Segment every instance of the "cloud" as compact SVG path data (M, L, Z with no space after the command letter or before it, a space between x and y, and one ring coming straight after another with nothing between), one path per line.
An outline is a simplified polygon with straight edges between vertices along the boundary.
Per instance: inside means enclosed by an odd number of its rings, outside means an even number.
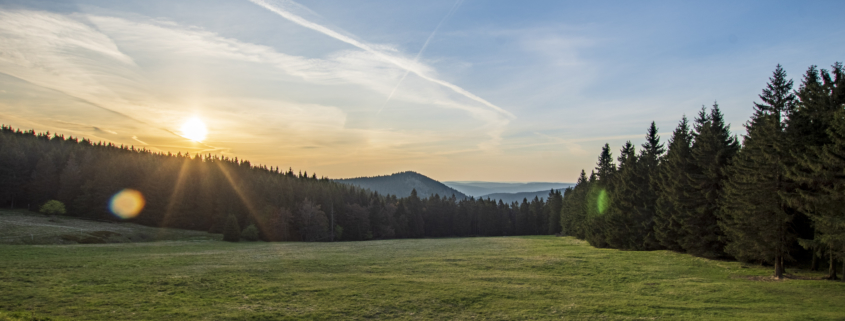
M142 144L143 145L149 145L149 144L145 142L140 140L137 136L132 136L132 139Z
M459 7L463 0L458 0L449 11L438 24L426 40L420 50L415 57L412 64L417 64L421 56L437 32L443 24L456 10ZM406 68L406 71L393 88L387 98L385 102L379 110L377 114L381 112L396 92L396 91L407 76L411 72L410 68Z
M458 86L430 76L418 67L416 61L386 54L370 45L364 43L319 24L312 22L290 12L281 7L271 4L267 1L263 0L251 0L252 2L285 18L304 27L317 31L331 37L359 48L368 52L383 60L395 65L405 70L409 71L426 80L450 89L466 97L482 104L490 108L511 118L516 118L513 114L473 94Z
M201 29L166 21L110 15L59 14L39 11L0 11L0 71L28 84L55 91L49 104L28 98L0 105L0 112L11 110L9 106L22 106L30 117L42 109L42 124L58 128L55 119L71 119L88 127L78 129L77 135L128 145L140 144L149 149L207 153L226 152L264 162L280 161L284 164L351 164L367 162L368 166L411 160L418 162L435 159L446 163L444 156L451 151L490 151L498 148L511 117L478 101L475 96L454 89L433 78L437 71L425 64L404 57L388 45L367 45L372 51L354 49L332 52L318 58L287 54L269 46L244 42ZM184 120L198 115L208 124L210 130L207 142L199 144L183 139L174 133ZM391 100L391 112L374 117L379 105L408 70L413 70ZM71 97L77 101L60 110L52 106Z
M341 85L354 84L362 86L381 95L388 95L404 70L366 51L348 50L336 52L324 59L308 58L281 53L270 47L246 43L222 37L210 32L199 30L185 30L149 23L143 23L112 17L93 16L88 19L113 37L130 43L122 47L131 48L136 45L140 51L153 47L157 51L163 50L175 55L185 55L192 59L203 58L243 61L263 66L271 66L313 84L324 85ZM462 94L454 96L432 84L415 82L411 90L397 92L394 99L413 104L435 106L466 111L474 118L486 123L480 127L488 129L487 135L492 140L481 142L479 146L485 148L495 146L500 139L499 135L510 122L499 113L479 106ZM417 63L414 68L420 73L435 73L430 67ZM322 113L323 118L340 114L330 113ZM147 44L148 41L154 41L154 44ZM241 98L240 103L246 102Z
M100 128L95 126L94 128L93 126L94 131L101 133L113 134L114 135L119 134L116 132L111 130Z

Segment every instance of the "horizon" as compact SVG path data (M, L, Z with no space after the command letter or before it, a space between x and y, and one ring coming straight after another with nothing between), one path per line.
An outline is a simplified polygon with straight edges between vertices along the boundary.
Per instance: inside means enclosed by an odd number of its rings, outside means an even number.
M837 15L845 6L843 2L772 2L681 4L660 2L609 4L542 2L522 4L504 2L440 1L421 3L314 1L109 2L105 1L0 1L0 122L14 127L139 147L162 152L195 152L247 159L256 164L304 171L335 179L388 175L411 169L442 182L527 183L575 182L582 169L591 172L603 143L609 143L615 155L627 139L639 147L651 121L656 121L664 144L682 115L692 118L701 106L718 102L733 133L741 136L758 95L778 63L798 85L807 66L827 68L845 52L845 44L828 41L845 38L845 24Z

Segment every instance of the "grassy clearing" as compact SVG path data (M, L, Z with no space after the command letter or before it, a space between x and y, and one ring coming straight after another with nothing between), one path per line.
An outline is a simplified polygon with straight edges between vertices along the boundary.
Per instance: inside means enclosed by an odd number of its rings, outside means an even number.
M193 240L198 241L222 239L222 235L197 231L163 228L154 228L131 223L113 223L83 220L69 217L57 216L53 217L24 210L0 210L0 244L94 244L139 242L169 240Z
M655 319L796 319L807 320L842 319L845 315L845 283L816 280L770 281L770 269L733 262L711 261L665 251L637 252L597 249L571 238L539 237L502 237L376 241L336 243L239 243L178 241L118 244L31 246L0 245L0 312L0 319L35 318L108 320L157 319L263 320L268 319ZM803 277L821 277L821 274L797 273Z

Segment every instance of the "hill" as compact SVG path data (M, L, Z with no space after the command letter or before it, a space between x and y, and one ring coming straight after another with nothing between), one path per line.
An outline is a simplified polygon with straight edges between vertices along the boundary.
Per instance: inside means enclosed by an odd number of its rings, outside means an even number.
M493 200L501 200L506 203L510 203L515 201L521 203L526 198L529 202L536 197L544 200L548 198L549 192L551 190L543 190L541 191L528 192L514 193L494 193L480 196L482 197L479 197L485 199L489 198ZM560 190L559 188L554 190Z
M548 182L509 183L497 182L461 181L448 181L442 183L448 186L462 192L467 195L477 197L487 197L487 195L499 193L521 193L530 192L535 193L539 191L543 191L547 192L552 189L563 189L575 185L570 183Z
M421 174L411 171L408 171L382 176L341 179L334 180L337 182L356 186L380 193L394 195L398 197L406 197L410 196L412 190L416 189L417 193L420 198L425 198L437 194L443 197L450 197L454 194L457 199L467 198L467 195L442 183Z
M117 223L113 222L88 220L66 216L60 216L52 217L20 209L14 210L0 210L0 244L87 244L110 243L127 243L157 241L187 241L220 240L222 235L205 232L180 229L150 227L128 222Z

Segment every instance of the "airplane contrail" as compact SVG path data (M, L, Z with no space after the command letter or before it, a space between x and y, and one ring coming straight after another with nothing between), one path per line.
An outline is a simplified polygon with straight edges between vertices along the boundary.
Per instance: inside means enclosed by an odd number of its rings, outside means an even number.
M319 32L341 41L349 44L371 53L384 60L408 71L412 72L421 78L450 89L459 94L476 101L507 116L511 118L517 118L513 114L471 93L456 85L428 76L421 72L415 69L413 65L405 65L396 59L385 54L377 50L366 44L321 25L307 20L301 17L283 9L273 5L264 0L249 0L252 2L293 22L302 26Z
M464 0L458 0L453 6L447 14L438 24L434 30L427 39L413 61L414 66L417 63L420 57L444 22L453 14L463 1ZM385 101L382 106L376 114L377 116L382 111L395 93L403 81L407 76L411 72L409 67L404 74L397 83Z

